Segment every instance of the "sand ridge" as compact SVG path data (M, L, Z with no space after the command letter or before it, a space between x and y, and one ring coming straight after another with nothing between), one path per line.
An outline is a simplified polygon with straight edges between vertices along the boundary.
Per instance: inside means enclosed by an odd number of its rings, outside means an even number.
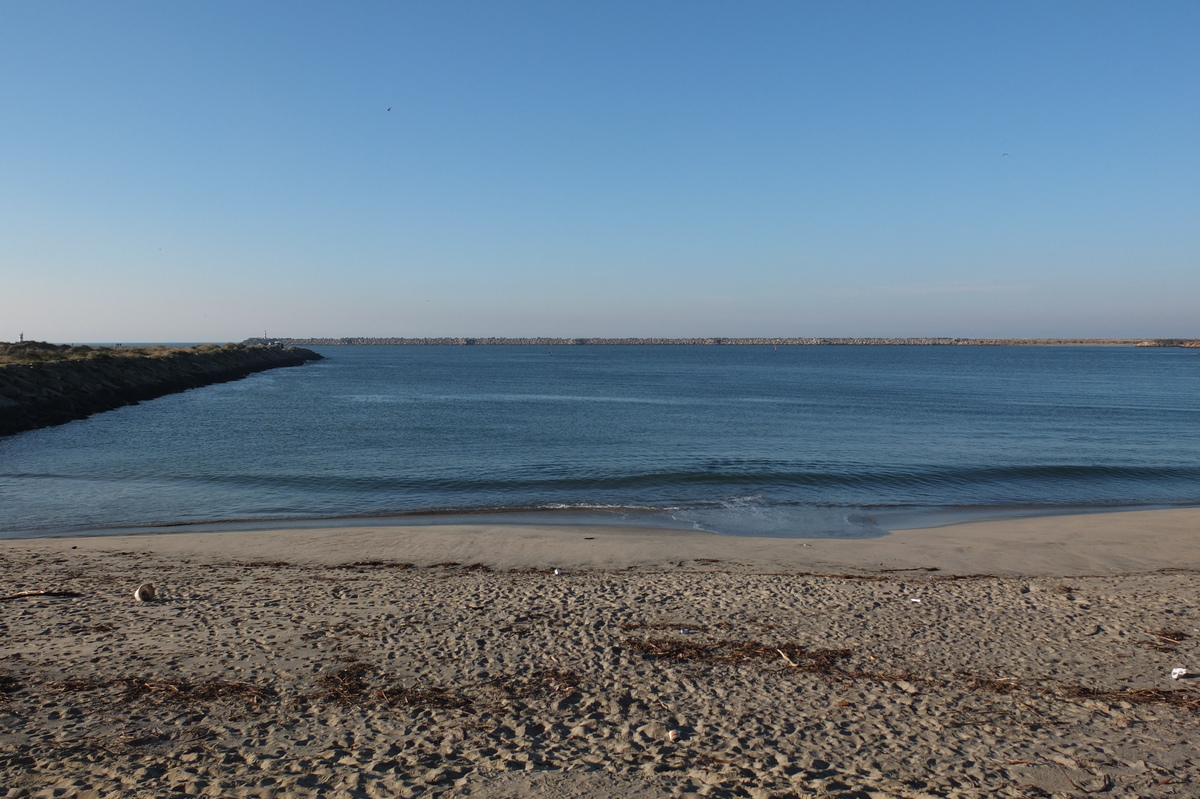
M643 531L597 530L473 530L438 549L436 527L415 534L373 530L335 541L342 531L295 531L190 540L186 535L0 542L0 720L0 783L10 796L156 796L176 792L213 796L873 797L1102 795L1183 797L1198 795L1200 692L1191 680L1171 681L1172 667L1200 667L1197 563L1177 555L1171 568L1125 569L1133 555L1094 538L1081 549L1074 517L1057 521L1059 556L1077 565L1075 574L1004 574L986 559L960 571L943 568L966 554L946 547L946 530L897 534L944 549L838 558L814 540L785 554L769 542L685 534L662 534L657 552L642 549ZM1142 539L1142 551L1182 547L1195 513L1170 511L1104 521ZM156 584L158 599L137 603L131 591L146 581ZM992 526L974 534L978 547L1001 534ZM1011 541L1030 534L1034 520L1021 520ZM921 558L944 551L941 566ZM60 595L14 596L39 589Z

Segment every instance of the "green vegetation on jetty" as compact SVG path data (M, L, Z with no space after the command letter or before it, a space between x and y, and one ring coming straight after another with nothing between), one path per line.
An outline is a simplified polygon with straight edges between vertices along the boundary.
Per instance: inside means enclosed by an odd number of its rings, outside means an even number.
M73 421L100 412L185 390L240 379L259 371L288 366L298 366L322 356L308 350L273 346L248 346L243 344L201 345L194 347L105 347L75 346L23 341L16 343L0 343L0 436Z
M145 357L167 357L180 353L214 352L230 345L203 344L192 347L161 345L133 346L99 346L58 344L36 341L22 341L15 343L0 342L0 365L40 363L94 359Z

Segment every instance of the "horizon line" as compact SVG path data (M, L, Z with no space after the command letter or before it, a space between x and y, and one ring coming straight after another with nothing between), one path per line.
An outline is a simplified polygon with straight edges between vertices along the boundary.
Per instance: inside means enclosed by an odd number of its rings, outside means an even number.
M625 345L783 345L791 346L818 345L1103 345L1157 347L1199 347L1200 339L1184 338L1146 338L1058 337L1036 338L1002 337L593 337L465 337L445 336L423 337L317 337L252 337L240 342L247 345L280 344L291 346L423 346L436 345L463 346L542 346Z

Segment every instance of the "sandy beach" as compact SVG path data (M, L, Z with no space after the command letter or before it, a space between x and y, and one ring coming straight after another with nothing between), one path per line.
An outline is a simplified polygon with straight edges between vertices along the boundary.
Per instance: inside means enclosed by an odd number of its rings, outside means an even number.
M1200 682L1171 678L1172 668L1200 669L1200 509L1183 509L983 522L856 540L746 538L656 529L484 525L160 534L0 541L0 796L140 796L803 797L1052 796L1190 797L1200 795ZM139 603L132 592L153 582L156 599Z

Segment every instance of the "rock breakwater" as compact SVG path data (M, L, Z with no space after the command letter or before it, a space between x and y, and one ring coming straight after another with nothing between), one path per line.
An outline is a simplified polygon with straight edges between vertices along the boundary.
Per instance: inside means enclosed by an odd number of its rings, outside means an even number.
M275 368L300 365L323 357L312 351L278 346L208 345L192 348L165 349L150 355L124 354L117 348L65 348L25 341L23 345L0 345L6 360L28 361L0 364L0 436L64 423L104 411L193 388L240 379L254 373Z
M1053 339L975 338L921 337L905 338L823 338L773 337L645 338L606 338L596 337L574 338L539 337L437 337L417 338L392 337L314 338L248 339L242 343L249 345L279 344L293 346L385 345L396 346L515 345L565 346L576 345L758 345L776 346L793 345L924 346L1078 346L1082 345L1155 347L1160 346L1200 347L1200 341L1188 339L1093 339L1075 338Z

